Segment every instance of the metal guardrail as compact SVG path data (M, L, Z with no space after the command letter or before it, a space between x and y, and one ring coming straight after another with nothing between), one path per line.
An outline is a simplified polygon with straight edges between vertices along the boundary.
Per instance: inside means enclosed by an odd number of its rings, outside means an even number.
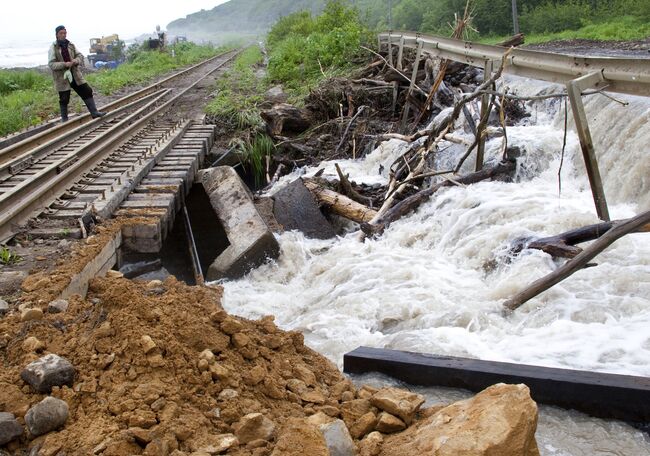
M399 32L389 31L378 34L379 51L386 42L390 62L393 58L392 45L398 46L398 67L401 68L404 47L409 47L417 49L413 80L422 53L483 68L486 76L492 72L495 64L499 65L507 53L503 72L521 76L566 85L568 97L570 101L598 217L606 221L610 220L607 204L594 148L582 99L582 92L587 89L595 88L620 93L645 96L650 96L650 59L581 56L535 51L481 44L448 38L423 35L413 32ZM481 168L483 158L481 152L484 139L480 139L477 161L477 170ZM487 104L483 102L482 114Z
M599 85L608 91L635 95L650 96L650 59L641 59L610 57L575 56L514 48L508 56L504 72L511 74L557 83L565 84L579 77L600 72L603 80ZM423 35L413 32L398 32L393 31L379 33L379 45L399 46L403 38L404 46L411 48L422 46L422 50L428 54L484 68L487 62L501 61L507 48L464 41L449 38Z

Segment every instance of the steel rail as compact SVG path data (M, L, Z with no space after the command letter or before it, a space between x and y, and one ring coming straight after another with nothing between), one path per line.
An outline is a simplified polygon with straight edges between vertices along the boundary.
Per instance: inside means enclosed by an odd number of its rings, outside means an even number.
M630 58L578 56L512 48L507 58L504 72L515 75L557 83L565 84L582 76L599 72L603 79L598 85L608 91L633 95L650 96L650 59L636 59ZM490 61L501 61L508 48L482 44L442 37L423 35L415 32L391 31L378 34L379 44L399 45L402 41L406 47L415 48L421 43L424 51L431 55L456 61L482 68Z
M88 112L82 115L74 117L65 122L22 140L3 149L0 149L0 159L5 156L15 156L23 153L31 148L39 146L55 137L86 123L94 121ZM224 56L238 50L230 50L210 58L154 83L136 92L131 93L100 108L108 113L127 104L137 99L152 94L161 88L161 86L175 79L185 75L204 65L206 65Z
M132 120L144 112L151 105L158 101L153 101L130 116L124 119L90 143L75 151L76 155L67 157L70 163L63 170L56 164L48 166L46 171L39 173L37 177L22 182L10 191L0 196L0 212L2 216L0 220L0 242L4 242L15 234L16 226L28 220L33 213L53 201L90 168L101 162L104 158L118 147L126 142L129 136L140 130L155 117L163 112L190 90L206 78L226 64L242 51L238 51L201 77L192 84L161 105L137 120Z
M0 179L16 174L23 166L32 164L52 153L56 152L55 149L69 142L72 138L80 136L106 124L107 121L111 121L124 115L124 113L146 102L152 98L158 98L163 92L168 93L164 89L140 98L110 112L98 123L91 122L83 124L48 141L36 147L17 156L3 156L0 152Z

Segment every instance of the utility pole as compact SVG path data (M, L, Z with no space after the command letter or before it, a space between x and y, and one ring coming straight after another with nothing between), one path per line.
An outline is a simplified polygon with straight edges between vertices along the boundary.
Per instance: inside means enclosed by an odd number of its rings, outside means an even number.
M513 19L514 33L515 35L519 33L518 10L517 12L517 0L512 0L512 15Z

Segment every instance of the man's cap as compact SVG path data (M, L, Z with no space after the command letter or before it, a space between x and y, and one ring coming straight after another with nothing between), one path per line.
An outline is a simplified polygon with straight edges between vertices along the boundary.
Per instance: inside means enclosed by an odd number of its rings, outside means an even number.
M57 26L55 30L55 34L58 34L59 31L64 30L65 30L65 26L61 25Z

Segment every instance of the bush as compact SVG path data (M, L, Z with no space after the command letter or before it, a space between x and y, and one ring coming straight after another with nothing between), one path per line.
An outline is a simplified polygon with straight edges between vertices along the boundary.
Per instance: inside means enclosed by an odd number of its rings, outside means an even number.
M52 78L32 70L23 71L7 70L0 70L0 95L6 95L14 91L21 90L45 90L52 87Z
M324 72L348 66L360 51L360 45L371 36L361 22L358 11L345 5L341 0L330 0L326 5L323 13L315 18L305 12L293 14L279 21L269 32L269 42L271 51L269 63L269 76L272 80L282 82L290 86L305 86L304 79L313 80L319 78Z
M588 4L583 0L571 0L567 2L555 4L551 2L546 3L532 10L526 10L521 14L520 19L521 30L527 33L548 33L559 32L565 30L578 30L591 16L591 11Z

